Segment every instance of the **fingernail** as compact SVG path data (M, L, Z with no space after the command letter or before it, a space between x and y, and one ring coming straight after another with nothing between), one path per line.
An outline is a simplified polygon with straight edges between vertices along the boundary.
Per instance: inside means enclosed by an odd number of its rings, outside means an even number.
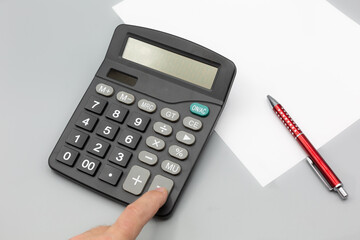
M161 188L157 188L154 190L164 193L168 194L166 193L168 193L166 188L164 187L159 187Z

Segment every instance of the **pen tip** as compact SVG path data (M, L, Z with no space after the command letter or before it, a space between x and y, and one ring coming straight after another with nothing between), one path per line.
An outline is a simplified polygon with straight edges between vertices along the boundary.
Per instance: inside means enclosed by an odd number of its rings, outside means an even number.
M269 101L272 106L273 107L279 104L276 100L269 95L267 95L267 97Z

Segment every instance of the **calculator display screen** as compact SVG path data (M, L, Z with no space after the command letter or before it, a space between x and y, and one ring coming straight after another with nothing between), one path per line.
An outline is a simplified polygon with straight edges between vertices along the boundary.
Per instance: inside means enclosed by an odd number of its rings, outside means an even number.
M122 57L128 60L167 74L208 89L211 89L217 73L218 68L175 53L158 47L133 38L129 37L124 50Z

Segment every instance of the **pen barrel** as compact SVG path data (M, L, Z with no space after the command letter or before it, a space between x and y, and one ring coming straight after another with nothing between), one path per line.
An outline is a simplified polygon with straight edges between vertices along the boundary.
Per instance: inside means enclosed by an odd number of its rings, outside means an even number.
M316 149L307 138L304 134L302 134L296 139L302 147L306 152L322 175L327 181L331 188L334 188L341 184L340 180L338 178L325 161Z
M276 114L279 118L284 124L290 132L294 137L296 139L300 134L301 136L302 132L295 122L281 105L282 104L277 104L277 105L273 107L273 109Z

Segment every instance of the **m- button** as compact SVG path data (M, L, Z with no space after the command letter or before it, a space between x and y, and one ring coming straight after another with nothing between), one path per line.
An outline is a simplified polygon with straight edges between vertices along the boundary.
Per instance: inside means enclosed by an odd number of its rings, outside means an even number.
M188 116L183 119L183 124L185 127L195 131L199 131L202 127L202 122L199 120Z

